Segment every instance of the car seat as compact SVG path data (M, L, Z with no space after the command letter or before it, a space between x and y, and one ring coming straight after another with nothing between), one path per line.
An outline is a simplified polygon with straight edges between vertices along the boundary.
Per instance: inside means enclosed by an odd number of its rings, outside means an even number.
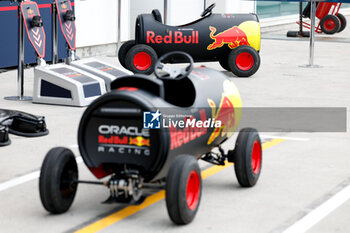
M152 9L152 14L155 20L161 23L162 23L162 18L161 14L158 9L154 9L153 11Z

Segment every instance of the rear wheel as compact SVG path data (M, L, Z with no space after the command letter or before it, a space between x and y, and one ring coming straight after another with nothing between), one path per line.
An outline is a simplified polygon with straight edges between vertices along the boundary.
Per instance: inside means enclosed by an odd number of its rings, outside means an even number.
M347 22L345 16L340 13L338 13L337 16L339 18L340 22L340 27L338 31L339 32L343 31L345 28L347 24Z
M123 43L118 52L118 58L121 65L125 68L126 68L125 63L126 55L130 48L135 45L135 40L130 40L128 41L124 43Z
M172 221L176 224L182 225L190 223L194 218L197 212L200 202L202 185L200 169L196 159L192 156L188 155L179 155L174 161L169 171L166 181L166 203L169 216Z
M257 182L259 178L261 170L262 164L262 152L261 141L258 133L256 129L250 128L243 128L239 133L236 143L234 151L233 159L235 163L234 166L237 179L240 185L244 187L250 187L254 186Z
M72 151L66 148L61 147L57 147L50 150L47 154L42 165L41 170L39 181L39 189L41 201L45 209L50 212L54 214L58 214L66 212L70 207L74 199L76 193L77 187L77 183L75 182L78 178L78 170L76 161Z
M340 20L337 16L333 15L327 15L323 17L320 23L321 28L322 32L323 32L327 34L332 34L337 33L340 28Z
M243 45L236 48L231 51L228 57L227 63L230 71L233 72L236 76L241 77L248 77L256 73L260 65L260 58L259 54L255 49L251 47L246 45Z
M138 44L130 48L130 49L127 53L125 61L126 68L135 73L148 74L152 74L154 70L154 66L157 59L157 55L155 51L150 46L142 44Z

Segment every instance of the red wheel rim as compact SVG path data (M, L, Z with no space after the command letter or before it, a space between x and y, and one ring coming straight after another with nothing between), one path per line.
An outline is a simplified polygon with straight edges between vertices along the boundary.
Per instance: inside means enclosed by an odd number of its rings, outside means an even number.
M252 68L254 63L254 59L252 55L250 53L246 52L243 52L239 54L238 55L236 58L236 64L239 69L242 70L246 71Z
M336 26L336 22L335 24L334 20L330 19L326 19L328 20L325 20L324 24L324 28L328 31L330 31L334 30L335 26Z
M197 206L199 201L200 189L200 179L198 173L195 171L191 171L191 172L189 175L187 182L186 199L187 205L190 210L194 210Z
M145 52L139 52L134 56L133 63L134 67L139 70L146 70L151 66L152 62L151 56Z
M252 156L252 169L254 174L258 174L260 170L261 166L262 155L261 150L261 145L259 141L257 140L256 140L253 145Z

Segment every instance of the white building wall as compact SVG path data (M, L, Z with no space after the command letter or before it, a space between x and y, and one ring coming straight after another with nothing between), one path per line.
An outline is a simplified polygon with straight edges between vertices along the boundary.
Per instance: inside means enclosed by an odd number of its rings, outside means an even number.
M113 43L117 43L117 24L118 0L75 0L75 6L77 33L77 47L93 46ZM144 13L150 13L154 9L158 9L164 18L164 0L121 0L121 41L125 41L134 38L135 22L137 15ZM168 10L167 23L170 25L179 25L188 23L199 18L201 13L204 9L204 0L168 0ZM207 7L214 2L217 4L213 11L215 13L247 13L254 12L254 1L238 0L206 0Z
M226 0L206 0L206 7L210 6L211 4L216 3L216 5L214 9L213 8L213 13L229 13L226 10ZM240 1L238 0L232 0L235 1Z
M191 22L199 18L204 9L204 1L202 0L168 0L168 24L171 25L179 25Z
M226 12L224 13L254 13L255 11L255 6L254 1L245 1L247 0L234 1L226 0Z
M153 9L158 9L162 15L162 19L164 17L163 14L164 9L163 4L164 6L164 0L129 0L130 6L130 13L129 18L130 16L129 22L130 20L129 29L129 38L134 38L135 36L135 25L136 19L139 14L147 14L151 13Z
M215 13L251 13L255 12L255 6L254 1L240 0L207 0L207 6L208 6L215 2L216 6L213 11Z
M77 33L77 47L81 47L99 45L113 43L117 42L117 20L118 4L118 0L75 0L76 29ZM129 0L122 0L121 15L121 40L128 40L129 36L129 24L130 26L129 17Z

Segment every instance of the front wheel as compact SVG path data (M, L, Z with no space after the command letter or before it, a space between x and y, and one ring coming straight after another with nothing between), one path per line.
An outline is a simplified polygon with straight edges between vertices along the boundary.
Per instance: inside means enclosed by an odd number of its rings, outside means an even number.
M197 160L193 156L187 155L180 155L173 162L168 174L166 181L166 202L168 213L170 218L175 224L182 225L190 223L194 218L197 212L199 205L201 197L202 182L201 177L200 169Z
M260 58L259 54L255 49L250 46L244 45L242 45L232 50L229 54L227 63L230 70L232 72L237 76L240 77L248 77L256 73L259 68L260 64Z
M74 199L76 192L77 188L78 170L76 161L72 151L66 148L61 147L57 147L50 150L47 154L42 165L41 170L39 181L39 188L41 201L45 209L50 212L54 214L58 214L66 212L70 207Z
M257 182L259 178L261 172L262 162L262 150L261 141L258 133L256 129L250 128L243 128L239 133L236 143L233 156L234 163L234 167L237 179L239 183L242 187L250 187L254 186Z
M127 68L128 69L134 73L149 74L153 73L155 64L157 60L157 55L153 48L147 45L141 44L137 44L130 48L126 55L125 64Z

